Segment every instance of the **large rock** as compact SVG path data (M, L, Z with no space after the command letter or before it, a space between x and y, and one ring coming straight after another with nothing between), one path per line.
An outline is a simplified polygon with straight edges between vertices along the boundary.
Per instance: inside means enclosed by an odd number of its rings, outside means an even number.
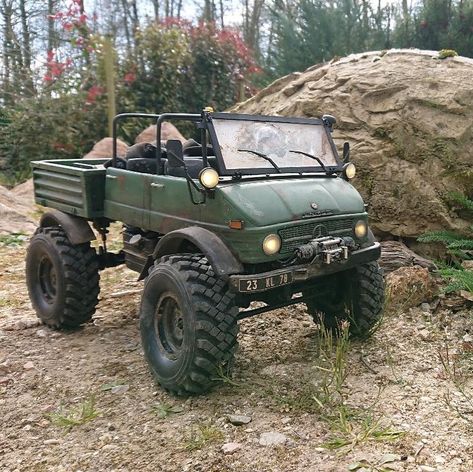
M371 223L377 235L415 237L429 230L443 229L464 230L469 224L451 212L445 198L446 192L460 189L454 175L469 168L473 163L473 60L461 57L438 59L438 53L431 51L407 50L392 50L353 55L309 68L305 72L292 74L276 81L247 101L236 106L232 111L255 114L276 114L286 116L319 117L326 112L339 118L333 135L340 148L344 140L351 142L352 159L359 169L354 184L370 204Z
M105 137L99 141L93 146L92 150L83 157L85 159L96 159L111 158L113 154L113 138L109 137ZM117 138L117 155L120 157L124 157L129 146L123 141Z

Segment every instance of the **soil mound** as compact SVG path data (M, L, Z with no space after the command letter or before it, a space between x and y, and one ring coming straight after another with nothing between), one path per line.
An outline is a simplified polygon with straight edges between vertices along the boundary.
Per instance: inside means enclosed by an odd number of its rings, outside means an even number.
M440 229L463 230L469 225L450 211L446 196L449 191L458 190L457 173L471 169L473 140L473 59L455 57L439 60L437 52L414 50L390 50L365 53L336 59L328 63L314 66L301 73L294 73L277 80L250 99L236 106L232 111L255 114L274 114L286 116L319 117L325 113L337 116L338 122L334 131L334 137L340 149L344 141L350 141L352 159L359 171L354 183L369 204L372 227L379 236L391 235L414 238L427 231Z
M161 141L166 141L170 139L179 140L183 142L187 139L179 132L179 131L174 125L168 122L163 122L161 129ZM151 125L139 134L136 138L135 143L148 142L156 142L156 125Z
M23 233L29 234L34 232L36 226L33 217L31 216L35 209L32 197L17 195L14 190L9 190L2 186L0 186L0 234Z
M109 137L105 137L96 143L90 152L85 155L83 159L96 159L111 158L113 154L113 138ZM117 138L117 154L124 157L129 146L123 141Z

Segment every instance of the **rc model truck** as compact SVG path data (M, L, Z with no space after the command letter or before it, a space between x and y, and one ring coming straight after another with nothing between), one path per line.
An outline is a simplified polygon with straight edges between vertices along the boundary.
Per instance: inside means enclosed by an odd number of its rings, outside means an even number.
M384 296L383 276L377 262L381 250L368 227L366 207L360 195L349 182L355 172L347 142L340 159L331 135L335 119L329 115L314 119L220 113L205 110L200 114L152 114L128 113L115 116L113 131L114 152L109 160L54 160L33 162L35 201L49 210L44 213L27 251L26 274L29 294L36 313L45 325L59 329L72 329L91 320L99 298L99 270L123 264L137 272L144 283L140 309L140 327L143 350L155 378L162 387L180 396L206 392L231 365L237 345L238 320L282 307L305 302L309 315L332 330L347 319L352 335L368 335L380 320ZM131 146L125 156L117 156L116 138L123 119L152 119L156 124L156 142ZM191 122L197 139L183 142L176 140L161 141L161 130L164 120ZM107 233L111 222L123 222L123 249L117 253L107 250ZM96 250L90 243L97 237L100 242Z

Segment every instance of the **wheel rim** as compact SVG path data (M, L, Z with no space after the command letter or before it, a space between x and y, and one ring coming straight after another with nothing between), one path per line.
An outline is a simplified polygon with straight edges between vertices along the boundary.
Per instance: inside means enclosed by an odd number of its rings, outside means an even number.
M38 267L38 280L39 284L40 292L44 300L49 304L53 304L56 298L57 292L57 276L56 271L52 262L47 256L43 256L40 261Z
M163 351L169 358L176 359L182 351L184 332L184 325L182 313L178 300L171 292L166 292L159 298L155 313L155 332Z

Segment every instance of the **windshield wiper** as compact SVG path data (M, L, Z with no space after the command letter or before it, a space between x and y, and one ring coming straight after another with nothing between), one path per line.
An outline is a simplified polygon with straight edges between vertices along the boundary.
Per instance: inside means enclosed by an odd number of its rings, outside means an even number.
M254 154L266 160L271 163L272 166L276 169L278 173L281 173L281 171L277 164L269 157L266 155L262 153L255 151L247 149L239 149L236 151L242 152L246 152Z
M327 169L324 164L320 158L314 155L312 155L302 151L293 150L289 150L289 152L303 155L312 159L316 160L320 165L326 174L327 175L331 175L334 173L331 171L327 170Z

